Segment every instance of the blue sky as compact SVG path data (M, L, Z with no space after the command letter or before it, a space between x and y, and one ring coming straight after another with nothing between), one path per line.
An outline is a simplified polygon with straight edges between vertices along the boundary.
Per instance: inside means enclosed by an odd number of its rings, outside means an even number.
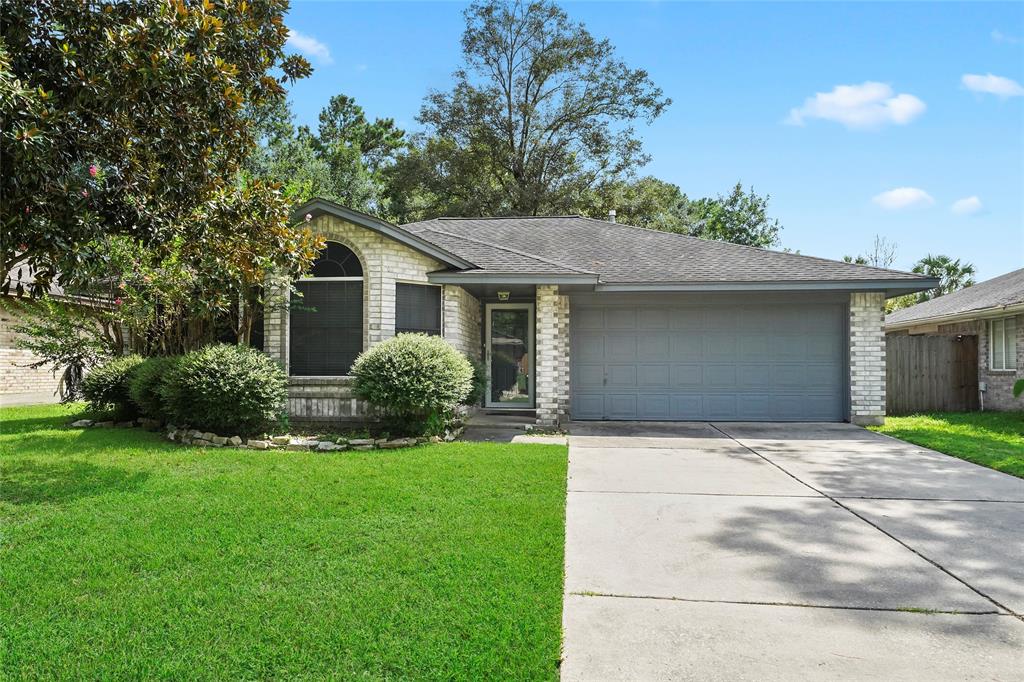
M771 197L771 213L783 222L782 245L812 255L836 258L869 250L877 233L898 244L896 267L906 270L925 253L942 253L974 263L982 280L1024 265L1024 3L797 3L562 2L564 8L598 37L609 37L629 66L646 69L674 103L653 125L637 128L654 160L642 172L678 184L691 198L725 192L738 180ZM295 32L290 48L308 54L315 74L291 89L292 106L300 123L315 124L318 112L335 93L351 95L373 116L392 117L410 131L427 89L449 87L451 72L459 65L463 2L306 2L294 2L286 23Z

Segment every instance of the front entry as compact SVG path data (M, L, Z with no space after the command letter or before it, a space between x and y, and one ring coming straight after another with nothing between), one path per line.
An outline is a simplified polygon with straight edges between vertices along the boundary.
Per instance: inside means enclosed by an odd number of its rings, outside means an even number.
M534 308L532 304L504 303L486 305L486 358L488 381L486 407L519 408L529 409L534 407L534 372L533 367L534 325Z

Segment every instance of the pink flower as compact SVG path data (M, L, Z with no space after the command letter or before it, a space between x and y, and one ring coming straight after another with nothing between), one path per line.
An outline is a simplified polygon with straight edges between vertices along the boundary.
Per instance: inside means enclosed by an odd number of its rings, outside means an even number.
M88 197L89 195L88 190L86 189L82 189L81 194L84 197Z
M304 218L306 222L308 222L312 220L312 215L308 213L307 213Z
M25 214L30 214L31 212L31 207L27 206L25 206L25 211L24 209Z
M94 164L89 166L88 172L91 177L96 177L98 173L98 167Z
M123 304L123 299L119 297L114 300L115 305L117 305L119 306Z
M123 281L122 280L119 284L119 288L121 289L125 289L126 287L126 283Z

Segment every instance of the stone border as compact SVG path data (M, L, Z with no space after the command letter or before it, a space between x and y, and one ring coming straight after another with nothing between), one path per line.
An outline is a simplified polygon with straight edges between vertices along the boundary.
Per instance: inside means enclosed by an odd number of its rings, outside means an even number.
M460 426L446 432L444 436L427 436L386 439L361 438L324 440L319 438L286 434L244 439L238 435L226 436L170 424L163 426L158 420L144 419L123 422L105 421L97 422L87 419L82 419L69 424L73 428L130 428L139 426L151 431L165 430L167 440L184 445L203 447L224 447L236 449L333 452L346 450L357 451L383 450L404 448L426 443L452 442L462 434L464 427Z

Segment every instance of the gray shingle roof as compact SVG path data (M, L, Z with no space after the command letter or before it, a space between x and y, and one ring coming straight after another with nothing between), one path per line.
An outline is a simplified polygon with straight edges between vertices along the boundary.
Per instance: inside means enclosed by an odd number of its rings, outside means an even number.
M527 272L526 268L545 267L534 272L576 274L589 272L599 274L601 283L678 283L864 281L876 280L905 281L912 286L920 275L795 254L743 246L575 216L558 217L441 218L403 225L404 229L491 272Z
M1024 268L1022 268L947 295L941 296L910 307L893 312L886 317L886 325L899 324L992 309L1018 304L1024 304Z

